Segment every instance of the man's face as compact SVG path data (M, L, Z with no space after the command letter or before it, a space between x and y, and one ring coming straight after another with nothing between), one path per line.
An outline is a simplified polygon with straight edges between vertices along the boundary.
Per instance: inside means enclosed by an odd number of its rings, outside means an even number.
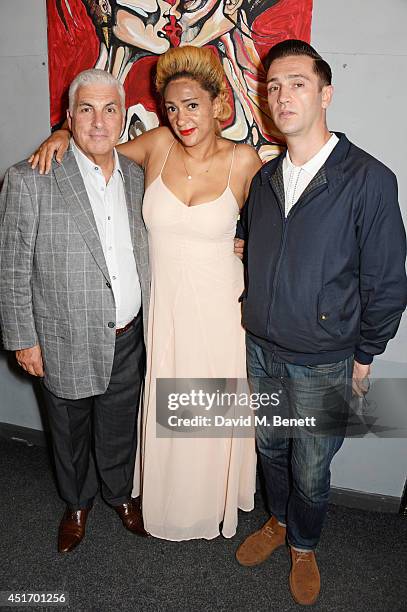
M67 113L69 127L72 132L75 143L89 158L93 158L108 155L117 143L123 127L124 120L119 93L115 86L100 84L94 84L81 87L77 90L73 109Z
M276 127L286 136L305 136L318 129L325 129L325 111L331 100L333 90L332 86L321 86L319 78L313 70L313 59L307 56L290 56L273 61L268 71L267 80L268 104Z

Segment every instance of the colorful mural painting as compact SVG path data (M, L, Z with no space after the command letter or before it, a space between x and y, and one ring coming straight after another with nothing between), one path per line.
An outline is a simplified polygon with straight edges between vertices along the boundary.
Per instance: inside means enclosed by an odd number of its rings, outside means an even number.
M127 119L122 141L161 124L160 107L154 87L154 73L157 57L171 47L182 45L210 46L221 60L227 77L233 111L232 117L223 127L223 135L235 141L255 145L264 160L275 154L279 136L268 114L263 62L271 46L287 38L310 40L312 0L47 0L49 63L51 107L51 126L59 125L65 117L68 85L77 73L86 68L95 67L107 70L123 82L126 92Z

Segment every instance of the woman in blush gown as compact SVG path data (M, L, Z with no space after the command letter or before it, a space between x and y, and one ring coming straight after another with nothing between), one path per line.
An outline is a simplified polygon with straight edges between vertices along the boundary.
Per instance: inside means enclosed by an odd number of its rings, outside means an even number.
M239 508L249 512L254 506L256 460L254 435L219 437L180 437L167 429L164 437L157 437L156 379L234 379L246 377L244 331L241 327L239 297L243 289L243 265L234 253L234 239L239 210L247 197L252 177L261 165L256 152L247 145L236 145L220 136L220 122L226 120L231 112L221 63L209 48L183 47L170 50L158 59L156 83L162 97L170 127L160 127L118 147L119 151L144 167L146 187L142 213L148 230L152 286L149 315L145 393L141 426L141 442L135 475L134 497L141 494L145 528L152 536L176 541L198 538L213 539L221 532L226 537L232 537L236 531ZM51 136L55 144L57 138L66 139L66 133Z

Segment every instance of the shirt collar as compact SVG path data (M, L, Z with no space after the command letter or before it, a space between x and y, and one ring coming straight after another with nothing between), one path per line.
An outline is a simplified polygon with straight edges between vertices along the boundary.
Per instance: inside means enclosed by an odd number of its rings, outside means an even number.
M93 174L96 172L100 173L101 171L100 167L97 165L82 152L76 144L72 137L71 141L71 145L75 158L80 170L82 177L84 177L91 173ZM115 148L113 148L114 163L114 167L112 177L117 171L124 181L124 176L122 171L118 154Z
M300 168L308 174L314 176L325 162L329 156L339 140L337 136L333 133L329 139L318 152L309 160L301 166L295 166L292 162L290 158L288 150L284 159L283 166L283 171L295 168Z

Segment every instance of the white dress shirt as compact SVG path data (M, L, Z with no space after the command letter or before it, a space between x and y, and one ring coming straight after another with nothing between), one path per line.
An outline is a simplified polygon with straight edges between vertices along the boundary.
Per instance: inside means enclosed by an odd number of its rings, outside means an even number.
M286 217L305 189L326 161L339 140L336 134L332 134L330 138L319 151L319 152L304 164L300 166L295 166L291 161L288 150L283 161L283 174L285 198L285 215Z
M116 308L116 328L124 327L128 323L138 314L141 306L141 289L132 244L124 186L124 180L117 153L114 148L114 170L107 184L101 168L93 163L75 144L72 139L72 149L85 185L94 216L111 282Z

